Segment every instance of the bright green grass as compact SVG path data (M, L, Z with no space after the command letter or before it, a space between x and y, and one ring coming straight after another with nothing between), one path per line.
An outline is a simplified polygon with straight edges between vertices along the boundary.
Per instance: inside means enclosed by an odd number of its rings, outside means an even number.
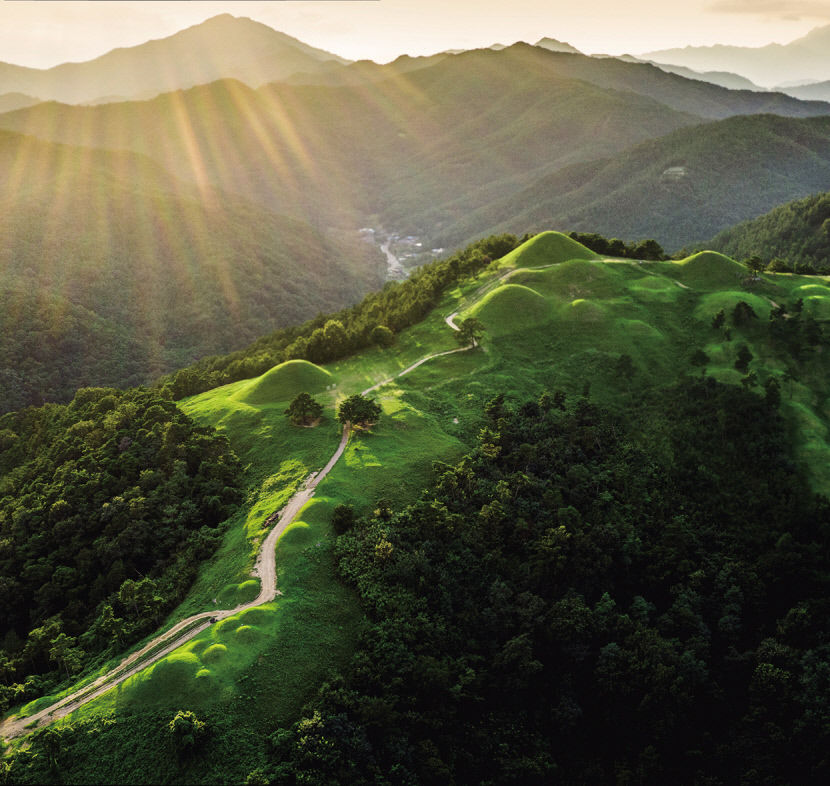
M491 335L503 335L504 331L513 332L530 329L553 318L551 305L546 298L531 288L516 284L506 284L489 293L465 314L478 318L487 326Z
M242 402L254 405L282 402L290 402L299 392L318 393L336 382L329 372L314 364L304 360L291 360L276 366L261 376L250 381L235 393L235 398Z
M343 668L354 645L361 617L354 596L335 579L329 521L334 506L343 501L365 514L383 497L399 505L413 500L432 477L432 462L456 460L475 440L484 403L501 391L514 403L558 387L577 397L589 384L591 397L604 406L623 408L646 388L670 384L683 374L701 372L688 364L691 352L698 346L711 358L704 373L737 385L743 375L733 368L739 343L748 343L760 381L784 371L786 362L769 347L764 331L771 299L787 304L802 296L810 313L823 313L826 282L795 276L766 277L746 292L739 287L744 268L719 254L699 254L681 263L602 262L573 248L571 240L554 232L532 239L490 271L453 289L424 321L399 335L393 348L370 350L322 368L307 363L283 364L256 379L235 383L181 402L191 416L224 432L244 464L249 488L248 500L231 522L218 556L204 566L188 599L171 619L210 607L232 607L250 598L257 589L249 574L266 517L283 505L305 477L325 464L340 438L334 414L337 401L398 373L423 356L457 346L443 317L455 310L480 317L488 330L482 347L434 359L374 392L384 412L376 428L353 435L345 454L277 545L278 585L283 595L261 608L216 624L172 655L80 711L83 716L145 707L218 711L243 729L261 717L270 728L291 723L330 669ZM830 491L830 443L828 439L830 354L813 353L801 380L784 383L782 411L793 426L798 454L817 490ZM286 400L313 385L326 414L314 430L292 427L283 414ZM752 304L759 323L744 330L734 329L732 342L711 328L711 317L721 309L730 310L739 299ZM622 354L631 356L635 374L622 379L616 368ZM496 279L512 264L535 268L518 270L502 283ZM483 292L481 303L470 306L472 298Z
M547 231L534 236L499 261L499 267L534 267L564 262L568 260L579 259L591 260L601 258L596 254L562 233L553 231Z
M722 309L728 317L739 301L743 301L752 307L760 322L764 323L768 320L772 305L766 298L747 292L739 290L726 290L703 295L694 313L695 318L710 324L714 316Z
M691 288L704 291L735 288L740 282L748 276L748 271L744 266L724 255L716 252L704 251L693 255L675 264L675 277Z

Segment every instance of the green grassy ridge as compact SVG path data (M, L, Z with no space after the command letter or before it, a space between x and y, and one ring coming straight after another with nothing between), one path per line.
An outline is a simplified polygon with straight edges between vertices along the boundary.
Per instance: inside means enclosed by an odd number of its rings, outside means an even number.
M480 280L461 283L424 321L400 336L394 348L370 350L322 368L306 361L290 361L274 367L258 378L232 383L180 402L186 412L200 422L214 426L229 438L249 477L248 501L233 518L217 557L205 566L188 597L166 622L165 626L207 608L227 608L252 599L258 586L248 575L264 532L263 520L286 503L309 473L322 467L337 444L339 428L333 417L337 403L350 393L390 377L427 354L456 346L441 314L480 287ZM324 551L331 546L330 516L334 506L342 501L353 505L362 514L377 499L413 499L429 479L433 457L457 458L466 450L469 434L468 415L459 423L433 415L405 400L391 384L381 389L380 398L387 430L383 433L359 433L352 439L345 454L278 545L278 584L311 569L323 598L328 593L337 599L328 606L333 615L338 609L354 629L356 611L352 598L333 578L333 569L309 566L309 554L290 549L290 533L301 527ZM194 680L206 681L209 666L185 657L177 667L179 691L169 692L166 677L153 689L153 666L72 715L82 718L96 717L113 709L130 712L153 695L168 696L159 703L172 706L192 693L199 697ZM304 614L319 615L322 601L318 598L295 604L277 601L268 629L280 633L244 643L246 649L257 653L260 663L271 650L285 648L294 664L302 662L301 652L323 648L337 661L351 635L341 636L342 642L329 642L326 626L321 627L316 644L309 635L298 636ZM327 409L320 426L309 430L291 425L283 413L287 402L311 384L324 387L317 397ZM308 682L297 681L276 704L284 722L300 709ZM218 676L226 698L233 695L230 687L251 662L230 657ZM215 694L208 690L200 704L213 706ZM214 634L212 628L193 640L199 642ZM221 642L231 648L235 642Z
M463 454L480 427L483 404L499 391L516 401L558 387L577 397L590 382L590 396L611 409L694 370L689 364L690 351L699 346L711 357L705 373L738 385L742 375L733 368L738 346L746 342L755 357L751 367L762 380L787 366L771 348L763 330L770 299L788 303L808 290L821 306L830 306L830 287L824 279L769 275L747 292L736 286L734 261L716 254L674 262L605 261L544 256L535 237L514 252L515 271L501 283L502 265L456 287L424 321L400 334L396 348L375 349L318 369L297 366L314 379L327 372L338 386L318 393L326 415L317 429L291 427L283 413L286 400L300 390L283 383L281 366L258 378L224 386L181 402L188 414L225 432L245 465L251 481L248 501L233 522L218 558L204 567L201 578L179 613L201 610L216 597L232 604L253 591L248 574L265 515L280 506L309 472L320 468L337 445L338 429L333 418L335 404L345 396L392 375L424 355L452 348L455 342L442 317L483 287L493 287L465 313L485 319L488 333L482 348L433 359L375 392L384 414L376 428L354 435L345 454L277 545L278 586L283 593L254 620L233 618L207 630L183 648L75 714L90 719L112 710L124 717L147 706L225 713L243 725L261 713L275 726L289 724L325 674L346 664L361 623L354 597L334 578L330 518L334 505L345 501L364 513L384 496L399 505L414 498L430 477L432 460L451 460ZM827 360L819 352L812 356L800 381L782 387L782 408L793 427L799 455L817 489L830 489L827 467ZM740 301L751 303L761 319L746 328L732 328L731 342L711 328L711 315ZM268 384L277 377L282 400L253 404L242 399L253 386ZM635 374L628 380L616 368L622 354L631 356ZM697 268L705 265L713 280L729 282L730 289L718 290Z

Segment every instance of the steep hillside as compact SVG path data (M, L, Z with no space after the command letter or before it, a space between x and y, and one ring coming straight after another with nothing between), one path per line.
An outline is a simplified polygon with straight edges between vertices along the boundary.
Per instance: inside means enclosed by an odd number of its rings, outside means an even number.
M309 72L347 61L332 54L312 47L251 19L223 14L165 38L111 51L91 61L65 64L42 70L0 63L0 82L8 92L16 91L66 103L83 103L109 97L121 99L150 97L159 93L206 83L223 78L236 78L255 87L300 71Z
M737 258L745 258L757 255L768 262L778 258L785 264L779 266L789 269L793 266L809 266L825 271L830 270L830 193L825 192L777 207L765 215L722 231L707 243L708 247L716 249Z
M605 235L634 239L652 237L670 250L697 243L742 220L752 218L784 202L826 189L830 183L830 122L826 118L794 119L763 115L735 118L679 131L628 150L625 156L566 168L539 180L533 187L500 200L459 220L452 233L441 233L434 242L449 246L465 238L509 226L521 232L553 225L578 231L595 230Z
M633 766L647 754L655 777L673 779L688 765L709 777L763 771L781 777L823 751L824 730L812 723L812 671L826 662L818 613L826 596L826 510L811 492L830 490L830 434L822 403L830 392L826 340L830 285L821 277L765 276L750 285L738 264L719 253L702 253L678 262L603 261L559 234L547 232L447 288L421 321L398 332L394 347L376 347L321 366L294 362L183 401L187 414L226 435L247 471L248 497L226 534L218 559L205 565L188 601L172 618L248 598L252 550L267 527L265 520L329 457L340 437L333 416L338 401L373 384L383 412L376 426L359 432L276 548L282 594L265 606L231 615L58 725L61 748L53 753L66 780L212 782L287 777L371 782L400 758L417 781L440 769L467 783L486 772L568 772L578 782ZM801 720L794 726L778 716L775 696L756 688L784 652L794 681L789 707ZM16 753L8 765L16 783L42 782L53 737L40 731L30 752ZM283 413L288 400L311 383L324 407L323 422L312 430L292 426ZM443 317L454 310L487 322L482 347L440 356L456 343ZM186 703L210 734L177 751L167 726ZM532 766L519 748L506 744L516 726L500 722L502 715L522 725L534 752ZM758 750L758 714L772 717L781 734ZM457 755L470 728L477 756ZM600 729L607 744L600 753L584 742ZM515 720L516 695L534 718ZM430 489L413 510L402 510L425 485ZM736 663L732 650L739 648L751 656ZM332 667L344 677L327 681ZM796 745L797 765L786 755Z
M218 191L185 186L144 156L59 145L5 132L0 135L0 164L7 176L0 192L0 230L4 239L0 254L0 281L4 294L1 368L3 409L70 397L75 388L87 384L138 384L208 353L225 352L244 345L266 330L294 323L335 305L348 305L383 280L382 268L366 242L336 238Z

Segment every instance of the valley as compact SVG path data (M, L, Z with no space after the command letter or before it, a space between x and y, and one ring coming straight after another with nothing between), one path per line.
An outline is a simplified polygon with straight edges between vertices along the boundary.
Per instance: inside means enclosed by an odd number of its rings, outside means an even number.
M526 0L508 14L460 2L437 13L411 0L353 5L251 3L256 20L169 4L95 4L99 19L73 2L41 12L57 21L48 35L27 4L0 4L0 51L15 18L21 42L37 31L59 51L75 20L120 45L83 60L0 67L0 784L242 784L248 786L645 784L822 786L830 775L830 352L830 117L826 26L764 46L693 46L696 16L679 7L597 14L595 2L556 15L558 28L544 29ZM336 54L338 39L398 41L398 25L413 44L375 62L359 47ZM720 2L695 14L741 14L749 37L752 9ZM307 42L264 23L278 17L317 34ZM606 50L647 54L592 54L589 31Z

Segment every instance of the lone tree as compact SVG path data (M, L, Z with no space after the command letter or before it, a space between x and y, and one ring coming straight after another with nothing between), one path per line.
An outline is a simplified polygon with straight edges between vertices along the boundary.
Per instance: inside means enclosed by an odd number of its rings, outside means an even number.
M736 360L734 364L734 368L746 374L747 373L749 364L753 360L753 355L746 344L741 344L738 351Z
M306 392L302 392L297 395L285 411L294 425L304 426L309 425L322 416L323 409L322 405L315 401L310 394Z
M374 400L366 398L360 394L354 394L343 401L339 406L337 417L340 422L344 424L370 424L376 422L381 412L381 408Z
M459 329L456 333L456 340L463 346L468 346L476 347L485 331L485 328L481 321L473 317L465 318L459 325Z
M743 264L747 267L753 278L758 279L766 267L768 263L763 261L758 255L754 255L744 260Z

